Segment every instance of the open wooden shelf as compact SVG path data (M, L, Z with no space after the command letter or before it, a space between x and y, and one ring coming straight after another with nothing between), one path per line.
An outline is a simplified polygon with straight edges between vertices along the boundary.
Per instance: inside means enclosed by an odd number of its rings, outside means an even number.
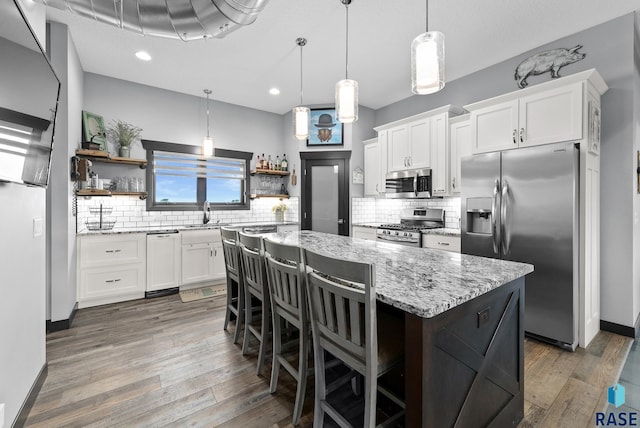
M261 169L254 169L256 170L251 170L250 173L252 175L258 174L271 175L282 176L286 176L290 175L290 172L288 171L267 170Z
M288 199L290 195L280 194L251 194L250 197L251 199L264 198L273 198Z
M144 159L127 158L111 156L108 152L96 150L78 149L76 151L76 155L86 158L96 162L117 164L138 166L142 169L146 168L148 162Z
M77 196L86 196L90 197L95 196L100 196L107 197L116 195L117 196L121 195L130 196L139 196L140 199L147 199L147 192L127 192L113 191L97 189L79 189L76 193Z

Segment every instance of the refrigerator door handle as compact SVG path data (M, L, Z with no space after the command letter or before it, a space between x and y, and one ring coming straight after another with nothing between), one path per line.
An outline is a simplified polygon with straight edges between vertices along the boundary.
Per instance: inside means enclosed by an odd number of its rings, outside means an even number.
M414 193L417 198L418 194L418 179L419 175L417 172L416 175L414 178L413 183L413 187Z
M510 248L510 234L507 226L508 220L508 216L507 216L509 201L508 202L509 194L509 187L508 182L504 178L503 182L501 202L501 226L502 248L502 252L503 256L507 255Z
M498 209L499 187L499 179L496 179L494 185L492 202L491 211L491 226L493 249L494 253L497 254L499 253L498 242L498 234L496 217Z

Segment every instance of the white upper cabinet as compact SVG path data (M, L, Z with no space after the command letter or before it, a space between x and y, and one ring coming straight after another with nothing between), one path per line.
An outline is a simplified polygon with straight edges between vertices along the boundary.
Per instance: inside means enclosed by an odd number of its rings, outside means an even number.
M532 91L535 87L529 88L527 93L517 92L510 94L506 100L504 96L465 106L471 113L472 150L474 154L580 139L582 135L582 83L572 84L541 91ZM523 96L516 97L519 93Z
M363 141L364 161L364 196L378 196L379 194L384 193L385 176L386 172L386 164L383 170L381 151L381 145L377 138Z
M409 140L408 138L407 165L410 168L422 168L431 166L431 155L430 151L431 135L431 124L430 117L407 124Z
M471 154L471 127L469 114L467 114L450 119L450 127L449 131L450 143L450 195L460 195L462 183L460 170L462 158Z
M446 196L449 192L449 152L448 129L448 116L445 112L430 118L430 165L432 172L432 192L433 196Z
M395 171L407 169L409 167L408 163L409 143L408 130L406 125L402 125L397 127L389 129L387 132L388 138L388 171Z
M446 106L380 126L375 128L380 139L382 132L386 133L387 155L387 172L419 168L432 168L433 182L434 195L437 188L439 196L447 193L448 183L448 118L462 113L462 109L448 105Z

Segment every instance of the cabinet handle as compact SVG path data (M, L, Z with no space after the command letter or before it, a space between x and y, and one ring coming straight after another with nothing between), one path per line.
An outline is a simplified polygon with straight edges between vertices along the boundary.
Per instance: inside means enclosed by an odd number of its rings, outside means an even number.
M517 140L516 138L517 134L517 130L515 129L514 128L512 135L514 145L515 144L517 144Z
M214 256L217 257L217 249L214 249Z
M447 242L442 242L438 241L437 244L443 246L448 246L451 244Z
M122 251L119 249L115 249L117 250L105 250L106 253L118 253Z
M407 157L405 157L404 160L404 165L405 167L408 166L407 163Z
M120 279L114 279L110 280L107 280L104 282L109 283L114 283L119 282L122 280Z
M523 143L524 141L524 132L525 132L524 128L520 128L520 142Z
M408 166L411 166L412 160L410 155L408 158Z
M379 184L376 184L375 188L377 193L378 191L379 193Z
M455 189L456 187L456 179L454 176L452 179L452 188Z

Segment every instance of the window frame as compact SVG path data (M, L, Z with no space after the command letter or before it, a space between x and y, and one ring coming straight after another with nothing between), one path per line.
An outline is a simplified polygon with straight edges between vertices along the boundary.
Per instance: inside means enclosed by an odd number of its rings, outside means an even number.
M146 207L147 211L199 211L203 210L204 203L206 196L206 178L198 178L196 191L197 199L196 203L183 203L161 204L155 203L155 175L154 160L156 151L167 152L171 152L181 154L189 154L202 156L202 148L199 146L149 140L141 140L143 147L146 151L147 165L146 175L147 193ZM250 181L250 162L253 156L253 152L247 152L217 148L214 148L214 158L225 158L245 161L245 170L242 193L244 199L240 203L218 204L210 203L210 210L250 210L250 203L251 201L248 189Z

